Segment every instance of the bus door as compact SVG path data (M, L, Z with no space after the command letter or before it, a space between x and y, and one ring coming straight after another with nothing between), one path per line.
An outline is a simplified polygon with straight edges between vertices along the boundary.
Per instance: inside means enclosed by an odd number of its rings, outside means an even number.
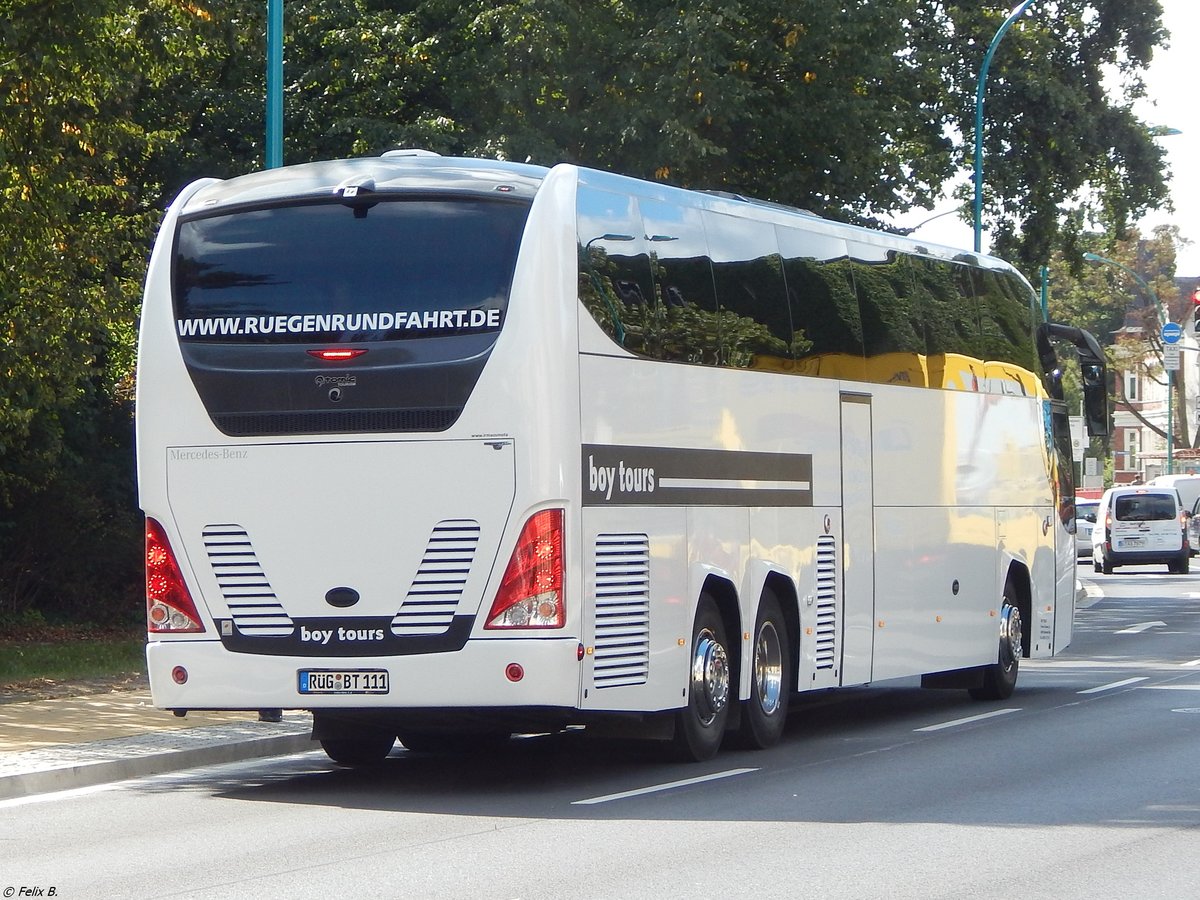
M875 609L873 493L872 416L870 395L845 392L841 395L842 544L843 621L841 685L871 682Z

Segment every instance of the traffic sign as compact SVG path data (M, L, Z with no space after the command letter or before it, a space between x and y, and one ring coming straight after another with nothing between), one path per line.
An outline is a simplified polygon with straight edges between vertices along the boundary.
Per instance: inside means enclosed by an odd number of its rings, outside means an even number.
M1179 346L1174 343L1168 343L1163 348L1163 361L1164 369L1170 371L1179 371L1181 367L1180 360L1181 356Z
M1183 331L1182 326L1177 323L1169 322L1162 325L1161 335L1163 342L1167 344L1175 344L1181 339Z

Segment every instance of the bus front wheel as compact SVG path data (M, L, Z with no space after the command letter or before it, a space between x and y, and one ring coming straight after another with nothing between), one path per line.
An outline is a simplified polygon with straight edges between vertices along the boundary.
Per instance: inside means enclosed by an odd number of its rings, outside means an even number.
M969 689L970 696L977 700L1004 700L1011 696L1016 686L1023 642L1022 620L1019 608L1013 603L1010 585L1006 584L1001 611L1001 626L997 662L985 667L982 686Z
M726 631L715 601L709 594L703 594L698 605L692 635L689 663L687 705L676 713L674 744L675 755L682 760L699 762L713 758L719 750L725 732L729 714L730 668Z

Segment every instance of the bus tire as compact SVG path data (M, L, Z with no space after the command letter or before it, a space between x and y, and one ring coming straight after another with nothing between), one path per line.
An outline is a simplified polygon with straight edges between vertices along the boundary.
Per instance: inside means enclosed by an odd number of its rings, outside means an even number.
M703 593L700 598L692 632L688 669L688 692L687 705L676 712L673 745L674 756L683 761L698 762L713 758L720 748L729 717L730 665L725 627L715 602L709 594Z
M380 732L372 732L353 737L321 738L320 743L326 754L336 763L343 766L354 767L376 765L388 757L395 743L395 736Z
M1023 643L1021 614L1012 597L1012 587L1006 583L1001 612L1001 627L997 662L984 667L982 685L968 689L970 696L977 700L1004 700L1011 696L1016 686Z
M750 697L744 702L741 713L741 723L736 742L738 746L748 749L765 749L779 743L786 721L791 689L787 679L790 672L790 652L787 629L779 603L773 595L765 594L759 607L749 663L751 672Z

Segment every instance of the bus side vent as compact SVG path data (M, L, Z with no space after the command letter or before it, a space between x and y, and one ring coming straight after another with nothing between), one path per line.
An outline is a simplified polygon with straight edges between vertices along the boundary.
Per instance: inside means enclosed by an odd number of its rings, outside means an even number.
M396 636L430 635L443 633L450 627L466 584L480 536L480 527L477 521L465 519L441 520L433 529L417 572L398 613L392 618L391 629Z
M646 684L648 677L650 624L649 543L647 534L599 534L596 543L595 648L593 660L593 680L597 688Z
M209 560L227 606L238 630L247 636L275 637L291 635L294 630L294 624L279 602L258 560L245 529L235 524L208 525L203 530L203 538Z
M831 535L821 535L817 541L817 611L815 661L817 670L830 670L835 668L837 656L837 550L836 538Z
M232 436L257 436L334 433L443 431L452 426L462 412L461 407L451 408L403 409L396 410L374 409L336 411L301 411L270 413L227 413L214 415L214 422L223 433Z

